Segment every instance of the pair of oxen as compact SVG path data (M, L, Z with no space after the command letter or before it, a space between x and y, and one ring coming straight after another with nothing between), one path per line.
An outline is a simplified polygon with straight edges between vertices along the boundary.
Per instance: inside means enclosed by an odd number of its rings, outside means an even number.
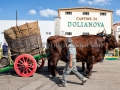
M88 78L92 75L91 72L92 69L94 64L102 61L103 59L104 61L104 57L106 52L106 50L116 49L114 48L118 47L118 43L115 38L112 34L108 34L104 33L104 31L103 31L99 33L96 34L98 35L87 35L75 36L71 37L72 40L74 45L76 46L77 54L76 56L77 62L82 62L82 69L84 72L85 68L85 62L86 64L86 75ZM48 53L50 53L50 57L46 58L48 59L48 68L51 72L52 76L55 77L58 75L57 65L59 60L61 60L65 62L67 62L68 61L66 57L67 55L66 37L62 36L59 36L55 35L57 36L52 36L47 39L47 48L49 48L45 51Z

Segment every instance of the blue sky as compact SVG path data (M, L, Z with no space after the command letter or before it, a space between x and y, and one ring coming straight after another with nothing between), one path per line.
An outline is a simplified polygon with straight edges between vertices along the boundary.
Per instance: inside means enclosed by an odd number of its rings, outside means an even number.
M82 7L85 6L89 7L102 8L107 9L114 10L113 17L113 22L115 22L120 21L120 0L0 0L0 20L15 20L16 18L16 9L18 12L18 19L21 20L54 20L54 17L58 16L57 15L57 10L60 8L78 7Z

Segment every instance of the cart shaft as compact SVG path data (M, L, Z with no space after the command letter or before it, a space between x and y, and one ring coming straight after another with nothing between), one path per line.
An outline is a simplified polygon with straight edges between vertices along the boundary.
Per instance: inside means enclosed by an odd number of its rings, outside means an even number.
M45 54L43 55L36 55L33 57L37 60L40 60L42 58L46 58L50 56L50 54Z
M14 64L11 64L8 66L0 69L0 73L7 71L13 68L14 66Z

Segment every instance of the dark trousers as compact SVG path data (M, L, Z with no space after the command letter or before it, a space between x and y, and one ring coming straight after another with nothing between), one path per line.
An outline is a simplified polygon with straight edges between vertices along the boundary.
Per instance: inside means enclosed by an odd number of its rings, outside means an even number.
M7 51L3 51L3 55L6 56L8 55L8 52Z

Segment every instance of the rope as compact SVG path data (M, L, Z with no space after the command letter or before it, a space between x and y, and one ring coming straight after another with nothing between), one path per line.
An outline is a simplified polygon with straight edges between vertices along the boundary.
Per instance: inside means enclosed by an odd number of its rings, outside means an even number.
M18 51L11 48L9 49L11 50L18 53L24 53L32 51L37 49L37 48L27 51Z

